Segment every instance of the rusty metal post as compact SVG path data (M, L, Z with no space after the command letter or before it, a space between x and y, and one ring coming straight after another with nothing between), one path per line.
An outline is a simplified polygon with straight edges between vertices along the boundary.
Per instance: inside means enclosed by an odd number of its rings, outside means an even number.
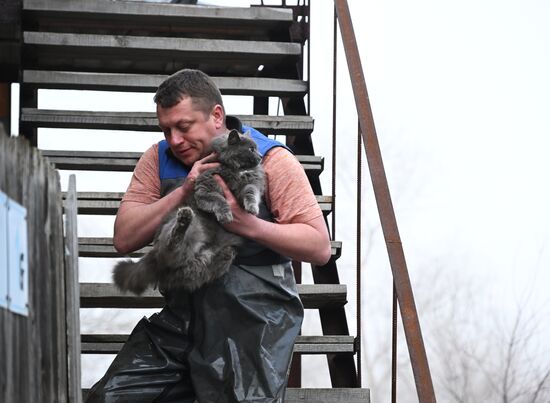
M11 112L11 84L19 81L21 66L21 59L22 25L21 21L22 11L22 0L0 0L0 32L0 121L4 126L6 134L10 136L12 131Z
M332 191L332 199L333 197L331 218L332 230L332 240L336 240L336 200L337 202L336 193L336 170L337 154L336 150L337 136L337 66L338 68L337 59L337 17L336 12L334 9L333 24L333 70L332 85L333 83L332 92L332 165L331 169Z
M356 230L357 234L356 257L356 318L357 324L356 332L357 372L357 376L359 387L362 385L362 330L361 326L362 322L362 303L361 293L362 275L361 267L362 255L362 236L361 232L362 226L362 205L361 201L362 185L362 137L360 123L358 120L357 135L357 203L356 207L357 211L357 217Z
M10 118L11 114L11 87L10 83L0 82L0 124L4 124L5 132L9 137L11 133L11 122Z
M383 232L387 248L406 338L414 375L418 397L421 403L436 402L435 395L413 294L390 194L379 146L367 90L347 0L334 0L349 70L368 163Z

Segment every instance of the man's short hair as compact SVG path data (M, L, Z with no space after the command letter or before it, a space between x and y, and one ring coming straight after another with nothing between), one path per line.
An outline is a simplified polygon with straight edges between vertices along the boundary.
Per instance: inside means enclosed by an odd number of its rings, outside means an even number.
M154 102L165 109L173 106L180 102L184 97L190 97L194 106L207 115L211 112L216 104L220 105L224 108L221 94L218 88L212 79L200 70L188 69L183 69L168 77L166 80L161 83L154 97Z

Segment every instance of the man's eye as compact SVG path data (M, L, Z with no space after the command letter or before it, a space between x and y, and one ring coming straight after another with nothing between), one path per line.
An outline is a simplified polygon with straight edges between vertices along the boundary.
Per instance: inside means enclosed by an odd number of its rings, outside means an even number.
M178 129L179 130L182 132L187 132L189 130L189 126L179 126Z

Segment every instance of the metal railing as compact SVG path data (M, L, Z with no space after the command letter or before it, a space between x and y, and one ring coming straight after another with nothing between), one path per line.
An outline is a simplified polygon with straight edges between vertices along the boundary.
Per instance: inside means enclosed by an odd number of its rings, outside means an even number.
M436 401L433 385L408 271L387 181L366 85L347 0L335 0L335 12L341 35L356 105L361 135L365 151L384 237L388 253L393 279L395 293L400 310L418 396L420 402L424 403ZM392 401L395 401L395 372L392 370Z

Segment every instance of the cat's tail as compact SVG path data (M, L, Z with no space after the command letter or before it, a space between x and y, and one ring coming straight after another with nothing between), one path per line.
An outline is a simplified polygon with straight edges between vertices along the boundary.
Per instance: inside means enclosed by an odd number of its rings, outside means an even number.
M135 294L140 295L146 290L148 286L155 283L156 279L154 275L155 267L151 267L149 260L146 255L140 261L136 262L129 260L120 261L114 266L112 277L115 284L121 291L129 291Z

